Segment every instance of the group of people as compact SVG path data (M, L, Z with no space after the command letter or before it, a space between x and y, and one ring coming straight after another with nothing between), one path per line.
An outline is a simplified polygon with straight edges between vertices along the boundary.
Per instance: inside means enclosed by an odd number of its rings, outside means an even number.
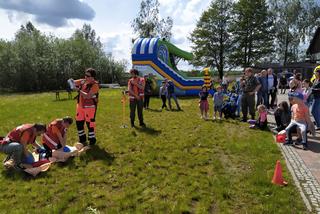
M215 88L216 91L213 96L213 107L214 105L213 119L217 118L215 113L219 113L219 118L221 119L225 102L225 96L230 97L230 94L235 93L237 98L236 103L236 115L240 117L240 109L242 112L242 121L251 123L250 128L258 128L263 130L267 128L267 115L271 110L275 108L274 115L277 126L274 130L278 132L285 130L287 134L287 144L292 144L292 133L299 133L298 142L302 143L304 149L308 149L307 142L307 132L313 132L320 129L320 69L314 71L315 79L313 83L306 79L302 81L301 74L297 73L289 83L290 88L289 97L289 104L285 100L277 105L277 88L283 89L284 81L278 79L271 69L261 71L259 75L255 74L251 68L246 68L244 72L244 76L237 81L230 93L221 85ZM208 119L208 103L207 99L209 95L207 86L203 86L199 94L200 99L199 104L201 114L201 118ZM314 118L316 127L311 121L310 109ZM256 110L259 117L255 120ZM250 119L247 117L249 112ZM285 93L284 89L281 93Z
M67 144L67 130L73 123L73 119L68 116L61 119L56 119L47 126L39 123L33 124L24 124L15 128L4 137L0 137L0 152L6 153L7 157L4 161L4 166L7 168L14 168L23 169L32 168L33 166L26 161L31 152L29 150L28 146L31 144L37 153L44 153L44 157L48 159L52 157L53 151L64 151L64 149ZM78 133L79 141L84 147L87 146L87 138L84 126L86 123L88 131L88 141L91 146L95 145L96 141L95 130L95 118L98 104L99 86L98 82L95 80L96 72L94 69L90 68L85 70L85 79L73 80L74 88L78 93L76 111L76 124ZM38 144L36 141L37 136L41 136L41 141L42 145Z
M140 127L146 127L143 117L143 109L149 109L150 98L152 94L152 82L150 79L150 75L145 75L144 78L139 76L139 71L134 68L130 70L131 77L128 82L128 93L130 104L130 121L131 127L135 127L135 112L137 111L139 122ZM181 110L175 91L174 85L172 81L165 79L162 83L159 90L159 96L162 100L162 105L161 109L168 108L166 103L168 99L169 110L173 110L171 100L172 98L176 104L177 110Z
M222 118L225 105L226 96L234 103L236 115L240 117L240 108L242 112L242 121L251 123L251 128L256 128L265 129L267 126L267 117L268 109L273 108L275 103L278 83L277 77L273 74L272 69L262 70L260 77L255 77L254 73L252 68L246 68L244 72L244 76L236 83L231 92L226 88L221 85L217 86L213 95L213 120L217 117ZM296 74L289 84L290 88L289 97L290 108L288 103L284 101L279 104L274 113L275 119L277 124L276 131L286 130L287 140L286 144L292 144L292 133L297 132L305 150L307 147L307 130L314 132L315 129L320 129L320 69L314 71L315 79L312 85L309 80L301 81L301 74ZM62 151L67 144L67 130L73 123L73 119L67 116L61 119L56 119L47 126L43 124L24 124L15 128L4 137L0 137L0 151L8 155L3 164L7 167L28 168L32 166L24 161L29 154L28 145L32 145L37 151L45 153L46 159L51 157L54 150ZM78 133L79 141L83 146L87 146L87 138L90 145L95 145L96 141L95 128L95 120L98 103L99 89L99 83L95 80L96 72L94 69L90 68L85 71L85 78L72 81L74 85L73 89L78 91L76 111L76 124ZM143 119L143 107L148 108L151 94L152 84L145 78L139 77L139 71L131 68L130 72L132 76L128 82L128 93L130 101L130 118L131 126L135 127L135 112L137 108L140 126L145 127L146 125ZM179 103L175 94L174 83L165 79L162 83L159 92L159 96L162 101L162 105L161 109L167 108L166 101L168 100L170 110L172 109L171 102L171 97L175 101L177 109L181 110ZM199 106L202 118L207 120L209 107L208 99L209 95L209 89L204 85L199 94ZM309 112L309 106L315 120L316 128L314 128ZM41 135L42 146L36 143L36 137ZM256 107L258 111L258 119L255 121ZM88 130L88 139L85 130L85 123ZM255 97L257 94L257 107L255 104ZM252 119L248 121L248 112Z

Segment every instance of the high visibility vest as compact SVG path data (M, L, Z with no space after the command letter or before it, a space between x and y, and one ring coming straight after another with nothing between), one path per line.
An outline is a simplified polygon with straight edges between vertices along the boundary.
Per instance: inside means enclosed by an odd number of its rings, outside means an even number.
M134 100L135 98L134 94L139 96L141 98L145 97L144 96L144 88L141 89L137 86L131 83L134 82L138 84L143 85L145 80L143 79L145 78L141 78L137 77L135 78L133 78L129 79L129 82L130 86L132 89L134 93L133 95L129 89L129 96L130 100Z
M67 130L63 125L63 120L59 119L57 119L50 123L47 130L45 134L43 134L42 139L42 143L47 145L48 147L52 149L56 149L60 143L60 141L56 133L54 133L53 128L54 127L56 127L59 131L63 138Z
M94 108L97 106L99 93L95 93L92 98L86 98L82 97L79 93L78 98L78 103L84 108ZM84 92L87 93L89 93L91 89L94 85L97 85L99 88L99 85L97 81L95 81L92 83L88 83L84 80L79 80L81 81L75 81L77 86ZM77 84L78 82L78 86Z
M2 140L3 144L10 142L21 142L21 138L24 133L27 132L29 133L31 137L29 139L28 144L34 143L36 138L36 135L33 130L34 126L33 124L26 124L19 126L15 128L10 132L8 134L4 140L3 141Z

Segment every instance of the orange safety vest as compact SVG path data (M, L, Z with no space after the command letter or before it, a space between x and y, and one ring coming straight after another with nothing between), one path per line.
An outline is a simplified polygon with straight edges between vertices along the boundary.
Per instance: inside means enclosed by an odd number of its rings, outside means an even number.
M36 138L36 135L33 130L34 125L32 124L25 124L20 126L19 126L15 128L10 132L9 133L3 141L1 141L2 143L0 144L5 144L9 142L18 142L20 143L22 135L26 132L28 132L30 135L31 136L28 142L26 143L30 144L34 143Z
M130 100L134 100L135 98L134 94L140 96L138 97L143 98L144 96L144 89L141 89L137 86L132 84L132 82L136 82L138 84L143 85L145 80L143 79L145 78L141 78L138 77L134 78L129 79L129 82L130 86L132 89L134 93L133 95L130 91L129 89L129 96Z
M78 96L78 103L82 105L83 108L95 108L97 106L99 93L96 93L93 98L85 98L79 95ZM86 83L84 79L80 81L80 86L79 84L80 90L81 90L85 92L85 93L89 93L91 89L94 85L98 85L99 88L99 85L97 81L95 81L92 83Z
M49 125L47 130L45 134L43 134L42 139L43 144L45 144L51 149L55 149L59 146L57 145L60 144L58 136L53 131L53 127L56 127L59 131L61 133L62 137L64 136L67 130L63 125L63 120L59 119L58 119L56 120L55 120L51 123Z

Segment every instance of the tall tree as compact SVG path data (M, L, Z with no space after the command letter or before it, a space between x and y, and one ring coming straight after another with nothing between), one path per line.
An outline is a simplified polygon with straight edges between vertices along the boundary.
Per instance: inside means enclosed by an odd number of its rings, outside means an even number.
M25 25L17 32L13 41L6 41L0 40L0 80L0 90L17 91L42 91L62 89L66 89L66 80L70 78L79 78L83 77L84 68L93 67L98 70L98 78L102 83L119 82L126 68L125 62L117 62L114 58L110 57L104 53L103 48L96 36L95 32L88 24L81 30L77 30L71 38L67 39L62 39L52 36L48 36L36 29L36 27L30 22Z
M306 54L303 47L305 42L309 41L316 28L320 25L320 6L313 0L270 0L269 2L272 14L274 20L275 30L275 36L276 40L275 44L276 48L276 56L278 60L284 64L288 62L296 61Z
M220 78L224 77L223 76L223 72L225 68L230 66L230 59L229 59L232 48L231 34L229 33L231 21L231 12L232 4L231 0L213 0L208 10L204 11L201 16L199 21L197 23L195 30L191 34L190 39L193 43L192 50L193 48L194 57L193 64L197 66L216 66L219 73Z
M160 20L159 12L159 8L160 4L158 0L142 0L140 6L140 10L137 17L132 22L131 26L133 29L134 33L136 33L141 37L147 38L156 37L161 37L170 40L172 34L171 32L173 24L173 21L171 17L167 17L166 19L162 19Z
M235 65L246 67L262 60L272 52L273 48L273 39L274 35L273 30L272 20L265 0L239 0L234 7L234 12L235 16L233 21L232 30L233 39L235 46L234 53L231 55Z

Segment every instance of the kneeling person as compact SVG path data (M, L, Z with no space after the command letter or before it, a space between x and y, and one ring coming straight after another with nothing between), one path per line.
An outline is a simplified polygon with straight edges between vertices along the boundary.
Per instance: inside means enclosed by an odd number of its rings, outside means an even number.
M46 150L46 156L47 158L52 157L52 150L64 150L62 149L66 146L67 132L69 126L73 123L73 119L72 118L67 116L62 119L57 119L50 123L47 130L43 135L42 140L43 145Z
M37 149L41 148L36 142L36 137L42 135L46 130L46 126L42 124L24 124L15 128L10 132L8 134L4 139L0 141L0 151L8 155L8 156L4 163L5 167L10 168L8 167L31 168L33 167L29 164L22 163L26 158L30 154L27 147L30 144Z

